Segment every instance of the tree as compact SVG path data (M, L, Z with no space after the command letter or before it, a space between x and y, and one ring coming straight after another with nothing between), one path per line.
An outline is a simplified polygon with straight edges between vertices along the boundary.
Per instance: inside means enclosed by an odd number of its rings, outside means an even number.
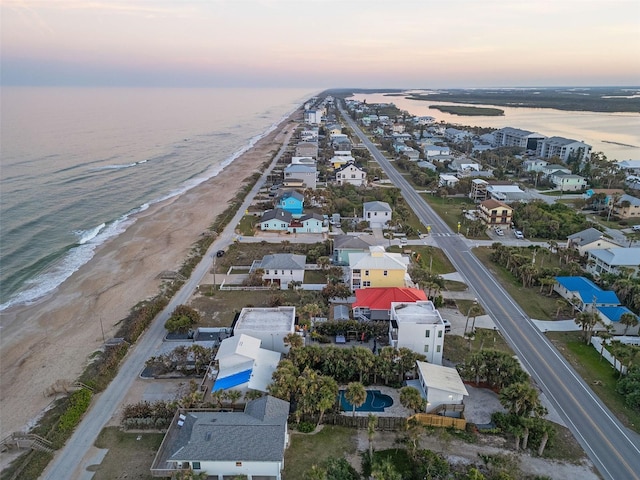
M384 460L374 463L371 474L371 477L375 480L402 480L401 474L396 471L394 465L392 464L390 459L386 458Z
M238 390L229 390L225 392L225 398L231 403L232 407L235 407L235 403L243 397L242 393Z
M624 333L622 334L626 336L626 335L629 328L637 326L639 322L637 317L633 313L627 312L621 315L619 320L621 324L625 326Z
M466 334L469 320L470 316L472 319L472 326L471 330L473 331L475 328L475 321L477 316L485 313L481 305L480 306L476 301L469 309L467 313L467 318L466 320L464 333Z
M186 305L178 305L172 313L170 317L165 324L165 328L172 333L187 333L190 328L200 322L201 317L198 311Z
M304 338L296 333L288 333L284 338L284 344L289 346L291 349L298 348L304 346Z
M373 457L373 441L375 434L377 422L377 417L373 413L369 413L368 416L367 432L368 436L368 445L369 459L371 460Z
M538 391L528 383L521 382L512 384L502 389L499 395L500 403L512 414L519 417L527 417L536 412L543 412L544 408L540 401Z
M404 407L412 410L416 413L424 411L426 404L425 400L420 393L415 387L408 386L404 387L400 390L400 402Z
M365 403L367 396L367 392L364 386L359 382L352 382L347 385L344 395L348 402L352 405L353 409L353 416L355 417L356 408L360 407Z
M582 311L576 315L575 322L576 323L581 326L583 333L583 337L586 344L589 344L594 327L598 323L598 319L595 313L591 311Z
M318 425L322 423L323 416L326 410L330 409L335 404L339 389L337 382L332 377L326 376L320 376L317 381L318 382L318 386L316 394L315 405L319 413Z

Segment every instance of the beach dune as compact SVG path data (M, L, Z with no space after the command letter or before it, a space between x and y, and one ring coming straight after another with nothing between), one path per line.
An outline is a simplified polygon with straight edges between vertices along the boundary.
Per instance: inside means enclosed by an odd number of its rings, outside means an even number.
M286 136L283 132L297 111L223 170L220 174L179 196L154 205L137 215L136 220L125 232L98 248L93 259L77 271L53 293L36 304L13 308L2 313L2 327L0 334L0 436L28 429L46 409L54 398L45 396L45 391L58 380L74 381L84 369L92 352L102 347L102 328L107 339L115 334L117 325L139 301L156 296L161 281L158 276L163 270L178 270L192 246L227 206L245 179L257 171L280 147Z

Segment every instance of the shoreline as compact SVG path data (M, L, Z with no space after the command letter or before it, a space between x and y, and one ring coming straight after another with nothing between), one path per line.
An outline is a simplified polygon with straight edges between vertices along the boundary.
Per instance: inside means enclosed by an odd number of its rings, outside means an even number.
M288 124L298 118L302 106L298 106L222 169L219 174L178 195L156 203L135 215L135 222L122 233L97 247L93 257L53 291L32 305L17 305L2 311L3 325L0 335L0 434L4 436L29 427L46 409L56 397L44 397L44 391L58 380L75 380L85 368L91 354L103 346L102 328L107 339L112 337L121 321L137 303L156 295L162 282L157 276L164 270L177 270L183 263L193 245L227 207L247 178L258 170L282 144Z

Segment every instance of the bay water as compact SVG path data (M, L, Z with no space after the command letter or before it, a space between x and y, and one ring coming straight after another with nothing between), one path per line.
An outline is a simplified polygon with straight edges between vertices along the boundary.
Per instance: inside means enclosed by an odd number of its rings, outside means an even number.
M17 304L30 303L52 291L93 256L96 247L123 232L135 219L135 214L155 203L180 194L214 176L315 93L308 89L206 89L2 87L1 91L0 136L0 311Z

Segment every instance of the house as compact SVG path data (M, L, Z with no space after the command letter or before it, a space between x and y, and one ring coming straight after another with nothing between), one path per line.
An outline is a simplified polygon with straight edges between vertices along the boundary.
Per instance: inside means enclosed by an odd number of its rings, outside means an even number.
M542 172L544 167L550 164L547 161L539 159L528 159L523 161L522 165L525 172Z
M277 202L277 208L286 211L290 213L295 217L297 215L302 215L303 211L304 201L304 195L294 190L284 192L278 199Z
M473 179L471 182L471 190L469 194L469 198L470 198L475 202L480 202L486 200L488 196L487 188L490 183L486 181L481 179Z
M559 172L562 172L568 175L572 173L569 169L557 164L549 164L541 168L542 175L546 178L550 178L550 176Z
M611 333L614 335L638 335L640 332L640 324L632 327L620 323L620 320L623 314L630 314L635 316L639 320L638 316L626 307L622 306L616 306L614 307L597 307L596 311L602 323L606 326L611 326Z
M456 176L447 174L440 173L442 174L439 174L439 186L442 187L454 187L459 181L459 180Z
M392 219L392 210L388 203L377 201L363 203L363 219L368 222L370 228L384 228L388 222Z
M211 392L234 389L244 393L250 390L254 390L266 393L268 386L271 382L273 373L277 368L281 355L278 351L261 348L262 339L244 334L234 334L234 336L222 340L215 358L218 372L212 387ZM211 376L211 368L206 374Z
M424 291L416 288L392 287L373 288L359 289L355 291L356 301L351 305L354 313L354 318L364 318L375 321L380 320L385 321L390 320L391 310L391 306L393 302L400 303L426 301L427 297Z
M423 168L436 173L437 169L436 165L435 165L429 161L418 161L417 164L420 168Z
M587 179L581 176L572 174L568 174L562 171L557 171L550 174L548 178L554 185L558 189L562 192L567 191L580 191L586 189L587 185Z
M589 161L592 147L585 143L570 139L555 136L540 140L537 144L536 156L542 158L547 158L558 157L562 162L567 163L574 158L577 162Z
M494 227L498 226L504 228L510 228L512 221L513 213L513 209L505 203L493 199L489 199L479 203L478 207L479 217L482 222L489 227Z
M368 253L353 253L349 254L349 265L351 282L350 286L352 291L360 288L381 287L404 287L413 285L407 271L409 262L409 258L397 253L389 253L384 250L384 247L376 246L371 246Z
M422 147L425 158L428 158L433 156L444 155L450 155L450 148L447 146L429 145L425 145Z
M353 156L349 155L334 155L329 161L329 163L334 167L332 168L337 169L349 163L353 163L355 162L355 158Z
M304 215L298 219L293 219L289 225L288 230L291 233L323 233L328 231L328 227L324 227L324 219L322 215L315 213L310 213Z
M304 112L304 122L311 125L318 125L322 123L322 118L324 114L323 110L315 109L309 109Z
M332 263L335 265L348 265L350 253L359 253L368 252L370 247L379 244L379 241L372 235L364 234L362 235L338 235L331 237L333 245L332 254Z
M349 163L339 167L336 171L336 181L338 185L343 185L348 184L356 186L362 186L366 184L366 172L362 169L353 163Z
M314 158L310 157L292 157L291 160L291 164L299 164L311 166L315 166L316 165L316 161Z
M493 145L496 147L520 147L529 150L536 151L538 143L546 138L546 136L533 132L510 127L503 128L493 132Z
M460 157L454 159L448 166L449 169L455 172L460 175L466 175L472 171L480 171L480 165L476 162L464 157Z
M420 361L416 362L420 387L427 401L426 408L427 413L435 413L441 410L446 410L447 406L460 405L464 405L464 397L469 395L469 394L459 374L455 368L438 365Z
M574 276L570 277L555 277L556 283L553 288L559 295L568 301L577 309L581 311L585 310L589 311L596 307L610 307L620 305L620 301L613 291L607 291L603 290L587 278Z
M261 231L284 231L288 230L288 227L293 218L291 212L278 208L276 209L268 210L264 212L258 224Z
M597 275L604 273L610 273L619 274L623 268L627 268L637 277L640 263L640 247L632 247L628 248L618 247L612 247L607 249L597 250L592 250L588 252L587 265L587 272Z
M261 308L243 307L233 326L233 331L234 337L243 334L261 340L263 347L274 352L279 352L285 354L289 353L289 346L285 344L284 340L287 335L295 332L295 323L296 309L292 306L281 306L275 307Z
M585 255L589 250L602 249L621 246L608 239L605 238L602 232L594 228L589 228L587 229L568 236L567 248L572 248L577 249L580 255Z
M469 140L473 137L472 133L467 131L454 128L446 128L444 134L446 139L453 142L458 143L465 142L463 141Z
M613 213L618 217L623 219L636 218L640 218L640 198L635 197L627 194L624 194L619 197L618 201L614 204L613 209Z
M614 199L617 197L621 197L625 192L621 189L587 189L583 194L583 199L584 197L594 210L602 210L607 209L613 206Z
M254 261L250 269L250 273L254 272L258 269L263 269L263 273L262 278L265 283L268 283L280 285L281 290L287 290L290 282L295 281L303 283L306 261L306 256L286 253L265 255L262 259Z
M522 190L519 186L514 184L490 183L487 187L487 194L489 198L503 202L510 203L521 201L525 201L530 198L530 194Z
M297 164L289 164L284 169L284 179L285 181L293 179L302 181L307 188L315 189L317 185L317 180L318 172L315 165Z
M445 326L439 312L431 301L419 301L415 302L391 302L389 336L389 345L397 349L404 347L417 353L425 355L428 362L432 364L442 365L442 360L445 331Z
M318 144L314 142L299 142L295 148L295 152L294 156L299 157L309 157L317 159L318 155Z
M281 480L284 466L284 454L289 442L287 423L290 407L288 402L271 396L264 396L247 403L243 412L223 412L178 410L166 433L152 464L151 476L166 478L189 469L216 479L244 476L249 480L268 479Z
M633 175L638 176L640 175L640 160L627 160L618 162L618 167L623 170L629 175Z

